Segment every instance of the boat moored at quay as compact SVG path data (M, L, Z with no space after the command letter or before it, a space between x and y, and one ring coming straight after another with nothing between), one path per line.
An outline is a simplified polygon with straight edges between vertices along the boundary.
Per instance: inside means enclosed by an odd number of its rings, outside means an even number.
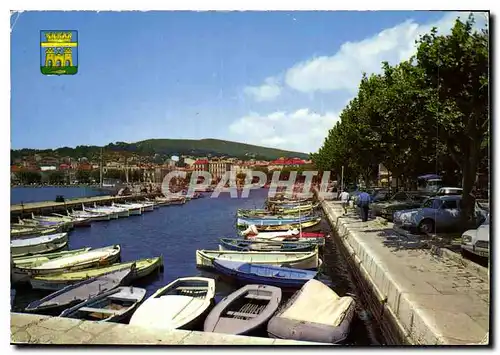
M32 314L47 314L76 319L90 319L95 323L120 322L140 326L146 329L177 329L264 336L280 339L313 341L319 343L347 343L352 336L352 324L361 321L355 316L357 300L326 278L325 259L329 258L329 230L321 228L322 215L316 211L307 216L268 211L265 218L245 218L248 223L262 220L271 221L267 227L280 226L280 220L294 224L293 228L275 231L260 231L257 225L249 224L244 232L238 229L238 217L231 217L229 231L212 237L208 224L207 231L190 240L193 247L188 255L192 269L186 266L186 260L176 260L177 246L162 241L163 236L160 232L155 237L164 247L170 245L175 251L169 254L168 249L151 248L149 253L170 255L165 258L142 254L135 260L128 251L129 242L122 243L118 253L106 253L107 248L114 249L113 243L85 245L85 235L99 229L108 230L107 226L145 223L164 211L162 218L168 218L169 213L175 213L175 222L188 205L214 203L214 199L191 200L176 208L154 204L159 207L151 213L100 222L87 229L75 229L67 233L70 242L73 234L79 234L77 248L23 256L12 255L13 280L22 281L45 295L31 301L22 311ZM282 294L280 301L269 303L275 293L265 291L266 287L276 287ZM218 243L219 250L200 246L202 238L208 238L210 243ZM304 231L311 220L318 221L319 232ZM146 289L155 296L141 298L141 291L131 297L137 289ZM175 270L175 263L179 263L178 275L162 272L163 267ZM116 207L139 207L134 202L124 204L118 203ZM319 310L318 297L325 300L325 309ZM130 227L119 228L122 238ZM197 283L197 277L207 280L204 285ZM221 294L221 290L229 287L232 292ZM306 285L312 280L316 282L314 287ZM130 232L135 239L142 234ZM302 330L298 333L292 330L296 328ZM241 291L237 287L248 287ZM29 237L22 240L41 238ZM211 272L206 275L204 269Z

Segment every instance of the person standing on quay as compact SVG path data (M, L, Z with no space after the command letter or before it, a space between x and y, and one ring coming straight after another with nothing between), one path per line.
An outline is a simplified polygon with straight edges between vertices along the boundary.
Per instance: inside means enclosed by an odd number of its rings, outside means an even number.
M363 222L366 222L368 219L369 204L371 199L369 194L363 189L361 193L358 196L358 207L360 208L361 218Z
M348 192L344 190L343 189L340 195L340 198L342 206L344 210L344 215L348 214L347 213L347 209L349 202L349 200L350 196Z

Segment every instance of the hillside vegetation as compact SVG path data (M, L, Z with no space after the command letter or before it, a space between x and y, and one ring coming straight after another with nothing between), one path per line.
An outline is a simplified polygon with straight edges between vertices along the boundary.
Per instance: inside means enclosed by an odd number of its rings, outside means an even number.
M175 155L209 156L230 156L245 159L255 158L256 159L269 160L276 159L280 157L296 157L304 159L308 159L308 154L277 149L222 140L214 139L188 140L187 139L151 139L133 143L119 142L109 144L103 147L106 156L112 153L130 153L145 156L157 154L168 156ZM63 157L67 156L75 158L86 157L90 159L98 159L101 147L97 146L78 146L74 148L66 147L42 150L30 149L11 150L11 159L16 159L35 154L48 155Z

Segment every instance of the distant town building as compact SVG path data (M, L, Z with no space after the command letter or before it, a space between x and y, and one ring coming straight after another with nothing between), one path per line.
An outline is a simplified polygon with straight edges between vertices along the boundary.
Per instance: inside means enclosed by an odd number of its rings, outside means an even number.
M220 159L215 160L215 159L208 163L208 170L212 177L217 179L222 177L227 173L225 172L231 171L231 163L227 162L226 160Z
M197 172L200 171L209 171L209 163L208 159L199 159L192 163L193 170Z
M278 159L270 162L269 161L268 170L280 170L284 168L285 167L299 167L304 165L307 163L303 160L298 158L286 158L282 157Z

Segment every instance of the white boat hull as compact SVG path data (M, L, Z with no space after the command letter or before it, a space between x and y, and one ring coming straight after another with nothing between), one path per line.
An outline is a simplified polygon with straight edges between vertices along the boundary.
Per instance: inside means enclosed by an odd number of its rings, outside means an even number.
M317 250L313 252L261 252L215 251L211 251L207 252L202 250L196 250L196 266L203 268L213 268L213 260L225 260L238 261L259 264L282 265L286 265L287 267L301 269L317 269L321 264Z
M33 254L38 254L52 252L61 249L67 245L68 241L68 233L61 233L60 238L55 239L45 243L21 246L11 246L11 253L12 257L19 257L28 255Z

